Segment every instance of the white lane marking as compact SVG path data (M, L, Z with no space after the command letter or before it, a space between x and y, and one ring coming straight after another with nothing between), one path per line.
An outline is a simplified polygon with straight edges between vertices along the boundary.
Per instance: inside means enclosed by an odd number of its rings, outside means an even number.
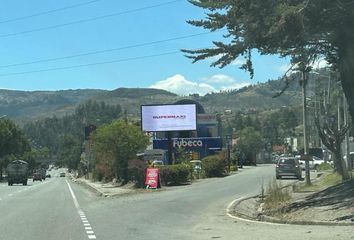
M231 209L235 202L239 201L245 198L243 197L236 199L229 203L226 209L226 212L227 216L231 217L231 218L246 222L256 223L263 224L272 225L276 225L283 226L284 224L273 223L269 222L259 221L251 220L238 217L231 214L232 210Z
M0 198L0 201L2 201L2 198Z
M9 197L13 196L13 194L8 194Z
M79 204L75 195L68 181L66 180L64 181L66 181L69 188L69 190L71 194L74 204L78 211L79 215L82 215L83 212L82 211L80 208Z
M87 219L84 213L81 209L76 197L68 181L66 180L65 180L67 184L73 200L75 206L77 210L78 214L82 220L83 224L83 225L85 228L85 230L91 230L88 232L86 231L87 237L90 239L96 239L96 235L95 235L93 230L92 229L91 225L89 224Z

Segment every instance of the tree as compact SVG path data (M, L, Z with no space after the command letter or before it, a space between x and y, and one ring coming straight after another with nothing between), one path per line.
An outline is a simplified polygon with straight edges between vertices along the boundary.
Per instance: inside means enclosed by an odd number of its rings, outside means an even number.
M346 126L342 126L339 130L336 125L335 127L334 125L329 123L328 118L322 119L324 123L320 123L320 119L316 117L316 124L319 134L320 137L324 145L333 153L334 157L333 161L334 163L335 171L339 173L342 177L342 180L348 180L350 177L347 170L346 165L343 160L342 158L341 149L341 144L345 138L345 134L348 129L348 127Z
M59 149L59 164L67 166L69 169L74 170L78 169L78 167L80 160L81 152L81 148L82 144L80 139L70 134L65 134L62 138Z
M239 138L238 138L236 147L240 152L245 154L246 157L249 162L255 164L256 162L256 155L263 145L262 140L261 134L252 127L245 127L240 133Z
M30 151L25 152L21 157L24 160L29 163L28 164L29 170L31 171L34 169L39 167L39 165L45 166L49 163L45 161L49 159L49 149L45 147L43 148L36 148L32 146Z
M104 165L106 166L105 171L112 167L112 171L115 177L125 183L128 179L128 164L129 160L135 159L138 152L145 149L149 142L148 136L144 135L138 127L125 122L126 121L116 121L111 124L103 126L97 129L92 138L93 148L93 153L95 157L95 167L97 171Z
M348 180L350 177L347 167L342 157L342 143L345 138L346 133L349 129L349 125L340 119L341 112L342 112L340 108L342 95L343 93L336 87L330 92L326 95L319 97L325 98L329 98L332 94L332 101L328 102L321 99L320 104L318 110L316 107L315 119L315 123L319 136L321 139L323 144L332 152L334 157L333 161L334 163L335 171L342 176L342 180ZM342 109L345 111L347 109Z
M120 105L108 105L103 102L98 102L90 100L78 106L73 114L59 118L55 116L42 119L29 123L24 126L24 130L26 133L39 148L44 146L48 147L52 156L60 155L60 149L61 151L60 145L63 144L63 139L64 135L69 135L82 141L84 140L84 128L89 124L94 124L98 126L104 124L109 124L115 119L119 118L121 114L121 109Z
M336 1L328 0L317 1L301 0L286 1L282 0L277 1L269 0L255 1L245 0L188 0L193 4L209 11L206 20L192 20L187 22L193 25L214 31L222 29L228 31L224 35L226 43L219 41L213 41L214 47L195 50L182 50L195 62L212 57L219 57L211 66L225 67L241 56L245 57L245 62L240 68L250 72L252 78L254 71L252 64L252 54L256 48L261 55L276 54L285 57L290 57L293 64L303 64L302 70L310 70L307 64L323 58L330 64L332 68L339 71L343 89L347 99L352 120L354 123L354 82L352 78L354 74L354 32L351 25L354 21L353 0L347 0Z
M3 169L7 165L9 161L15 157L20 156L31 149L29 142L27 138L21 130L15 123L8 119L0 119L0 178L2 177L2 173Z

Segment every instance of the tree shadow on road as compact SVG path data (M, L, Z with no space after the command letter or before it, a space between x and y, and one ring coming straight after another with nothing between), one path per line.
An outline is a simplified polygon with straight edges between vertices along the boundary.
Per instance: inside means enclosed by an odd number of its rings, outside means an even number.
M312 194L303 199L299 201L294 202L282 209L284 213L294 212L301 209L302 210L314 207L324 207L325 211L329 211L338 210L336 211L347 210L349 215L342 216L333 220L346 220L354 218L354 213L348 210L351 208L354 208L354 180L351 180L328 188L317 193Z

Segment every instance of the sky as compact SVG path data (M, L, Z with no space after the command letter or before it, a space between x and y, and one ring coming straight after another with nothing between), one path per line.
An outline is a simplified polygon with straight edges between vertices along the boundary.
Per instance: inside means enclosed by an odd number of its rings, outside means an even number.
M224 68L210 67L213 59L194 63L182 54L181 49L195 49L212 46L212 41L223 40L222 32L211 33L203 29L189 25L186 21L205 18L205 11L184 0L131 0L127 1L107 0L3 0L0 10L0 88L29 91L40 90L89 89L104 89L111 90L122 87L133 88L159 88L181 95L196 93L203 95L209 92L217 92L221 90L235 89L281 77L289 65L289 61L275 56L260 56L255 52L253 59L255 71L253 80L249 74L239 68L242 63L242 57Z

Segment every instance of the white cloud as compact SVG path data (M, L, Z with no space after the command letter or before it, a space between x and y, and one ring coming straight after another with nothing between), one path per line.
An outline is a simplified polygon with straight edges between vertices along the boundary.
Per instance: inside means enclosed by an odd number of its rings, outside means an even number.
M208 83L225 84L231 84L235 82L235 81L232 77L222 74L217 74L210 77L204 78L203 77L203 81Z
M208 77L203 78L201 83L194 82L186 79L183 75L177 74L164 80L159 81L154 84L150 86L150 88L163 89L175 93L179 95L187 95L196 93L200 95L204 95L211 92L217 92L221 90L228 90L239 89L244 87L250 85L250 83L244 82L237 83L232 77L223 74L219 74Z
M216 89L220 90L224 90L239 89L246 86L250 85L250 83L246 82L236 82L236 81L233 77L226 75L222 74L218 74L209 77L203 78L203 81L211 84L215 84L213 85Z
M154 88L166 90L175 93L179 95L187 95L197 93L201 95L205 95L207 93L216 91L216 89L210 85L205 83L198 83L187 80L185 77L179 74L177 74L164 80L159 81L154 84L150 86L150 88Z
M232 63L231 61L231 65L236 66L240 66L246 63L246 60L244 59L235 59Z
M291 66L291 64L282 64L284 65L277 66L276 69L279 73L284 74L288 71Z
M319 59L319 60L313 63L312 66L314 69L319 69L324 68L329 66L328 62L324 59Z

